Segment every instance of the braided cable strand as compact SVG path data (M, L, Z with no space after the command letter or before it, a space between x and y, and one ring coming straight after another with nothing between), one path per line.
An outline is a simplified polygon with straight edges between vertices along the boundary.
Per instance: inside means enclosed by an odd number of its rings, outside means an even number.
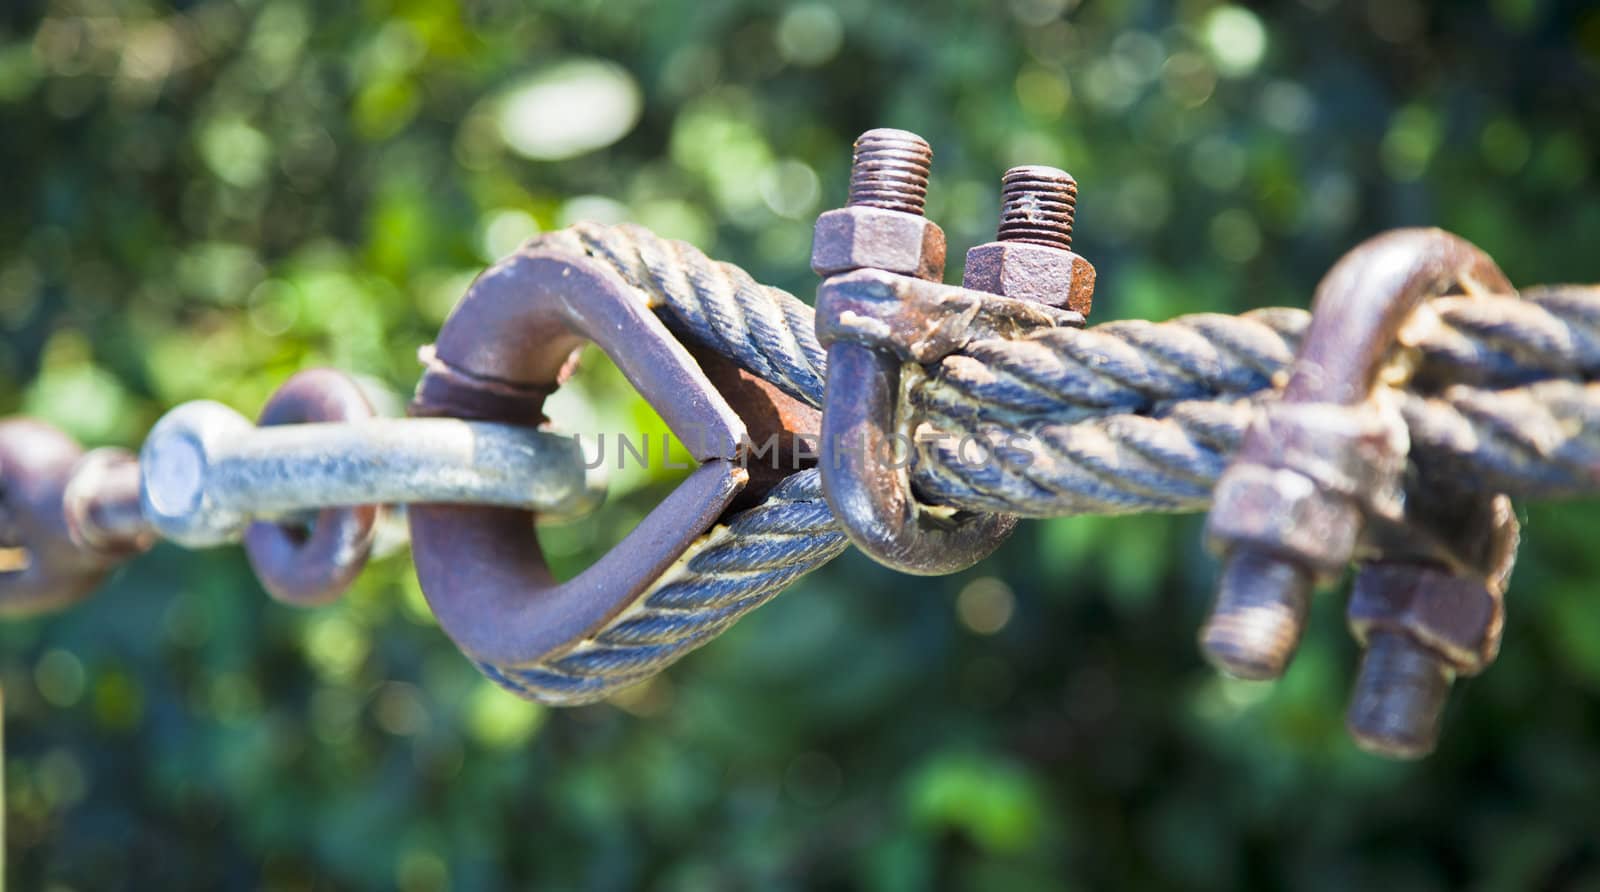
M611 226L582 223L533 239L524 250L553 249L581 252L614 268L651 308L657 309L674 332L728 357L747 371L774 384L789 395L813 406L821 406L825 353L816 336L812 308L785 291L756 283L747 272L731 264L714 261L687 243L660 238L641 226L626 224Z
M1419 372L1418 386L1447 386L1451 384L1501 385L1557 377L1585 379L1600 373L1600 286L1547 286L1524 290L1518 297L1448 297L1432 300L1411 327L1422 331L1414 338L1427 363Z
M1507 491L1526 498L1561 498L1600 489L1600 384L1553 379L1514 389L1488 390L1459 385L1448 388L1440 398L1429 399L1402 393L1401 411L1409 429L1418 463L1434 475L1472 480L1476 486L1491 491Z
M1205 511L1212 487L1231 458L1254 414L1255 399L1183 401L1164 408L1163 416L1113 415L1068 424L1036 419L1004 434L1013 443L1023 441L1026 451L1009 463L975 460L971 448L957 446L956 435L920 437L915 483L927 498L972 510L1001 510L1036 518L1072 515ZM1398 408L1408 427L1414 461L1435 478L1471 480L1475 486L1528 498L1560 498L1600 490L1600 384L1553 379L1499 391L1456 384L1435 397L1400 391ZM959 423L930 414L928 424L959 430ZM984 442L997 442L992 430Z
M1047 329L1019 339L977 340L935 366L911 395L914 406L962 414L965 424L1004 423L1042 413L1059 420L1122 412L1150 412L1164 402L1249 394L1272 385L1271 377L1290 363L1311 316L1306 310L1278 307L1231 315L1202 312L1160 322L1126 319L1083 329ZM713 261L687 243L662 238L637 225L580 224L532 239L527 248L577 251L612 266L679 335L719 352L798 399L820 406L826 355L816 338L812 308L784 290L759 284L736 265ZM1600 286L1557 286L1526 290L1519 296L1443 297L1429 301L1403 339L1421 357L1414 386L1422 388L1458 383L1500 387L1556 377L1579 377L1600 374Z
M1204 511L1213 485L1224 469L1251 419L1254 403L1250 399L1185 401L1170 405L1162 417L1122 414L1059 422L1036 420L1002 431L996 428L963 434L961 420L930 412L917 438L918 458L913 474L914 483L925 498L971 510L1003 511L1033 518L1089 514Z
M910 395L914 407L977 423L1000 423L1033 415L1049 415L1052 420L1069 421L1108 413L1147 412L1162 402L1246 394L1272 387L1272 376L1288 366L1311 316L1304 311L1276 308L1234 316L1210 313L1185 316L1161 323L1134 320L1113 322L1086 329L1054 328L1021 339L986 339L969 344L961 353L944 358Z
M923 498L958 508L1036 516L1202 511L1261 399L1270 398L1311 319L1306 311L1274 307L1237 316L1199 313L1165 322L1118 321L1083 330L1050 329L1012 340L981 340L908 378L907 401L919 422L914 484ZM1488 488L1524 495L1561 496L1600 488L1600 387L1569 379L1600 373L1600 288L1564 287L1529 291L1519 297L1438 298L1428 303L1401 338L1418 359L1409 390L1397 395L1419 465L1476 480ZM486 675L517 694L552 704L586 704L657 673L777 594L787 584L842 552L848 542L822 496L818 473L806 470L781 483L762 504L733 516L701 538L672 570L606 627L561 655L528 666L479 665ZM717 351L805 403L820 405L826 363L807 304L681 242L664 240L639 227L581 224L534 239L527 249L580 252L612 267L681 337Z
M534 664L514 666L477 663L486 676L520 696L554 705L576 705L593 702L657 673L732 625L736 620L770 600L789 583L842 553L848 542L822 495L819 474L813 469L794 474L775 487L762 504L738 513L700 538L674 567L603 629L564 654Z

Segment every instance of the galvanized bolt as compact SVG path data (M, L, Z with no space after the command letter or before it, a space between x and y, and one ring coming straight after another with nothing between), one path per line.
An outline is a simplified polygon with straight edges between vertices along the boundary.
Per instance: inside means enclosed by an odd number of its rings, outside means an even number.
M924 216L933 149L925 140L913 132L889 128L867 130L855 141L847 207L871 207Z
M1000 222L997 231L997 240L1003 242L1022 242L1068 251L1072 250L1072 233L1078 188L1075 179L1065 171L1049 166L1020 166L1009 169L1002 178L1002 188Z
M1202 650L1209 661L1232 676L1249 680L1265 680L1280 677L1297 648L1304 629L1314 577L1296 562L1279 559L1252 546L1239 546L1225 556L1215 607L1199 635Z
M592 507L600 495L586 473L581 449L571 438L518 426L444 418L370 419L365 421L258 427L232 409L211 401L195 401L178 406L160 419L147 438L140 454L141 504L144 515L161 535L187 547L203 547L239 540L250 521L291 519L324 507L421 502L491 504L520 508L551 516L577 516Z
M1397 758L1418 758L1432 751L1437 741L1441 716L1456 674L1454 668L1439 655L1402 632L1384 630L1370 633L1347 717L1347 728L1358 745L1371 752Z

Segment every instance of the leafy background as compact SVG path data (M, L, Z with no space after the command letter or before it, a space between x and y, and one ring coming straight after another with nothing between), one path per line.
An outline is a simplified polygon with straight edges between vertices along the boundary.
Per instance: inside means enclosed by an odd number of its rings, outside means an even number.
M1600 279L1600 11L1581 1L1312 0L1255 9L1206 2L893 2L266 0L11 0L0 15L0 405L53 420L89 444L133 444L166 407L206 396L251 413L295 369L332 363L406 394L418 372L414 360L472 274L526 236L577 219L635 219L805 295L810 220L842 198L852 136L873 125L919 130L938 150L931 212L960 247L989 237L1000 171L1012 163L1061 164L1082 182L1078 246L1100 269L1097 320L1306 302L1320 272L1358 240L1392 225L1440 224L1479 242L1520 282ZM193 553L159 546L71 612L0 626L0 675L6 696L6 866L14 889L884 888L1600 888L1600 510L1572 504L1529 506L1504 655L1487 675L1459 686L1438 755L1411 765L1361 755L1344 737L1341 714L1356 654L1329 595L1288 678L1272 686L1223 681L1201 663L1193 643L1215 569L1193 516L1032 522L992 560L955 577L911 580L853 554L820 571L652 684L606 705L552 712L508 698L480 679L431 622L402 552L376 563L338 606L298 612L265 599L235 548ZM582 566L653 502L663 482L633 474L596 519L544 533L566 567ZM570 417L651 420L611 375L590 374Z

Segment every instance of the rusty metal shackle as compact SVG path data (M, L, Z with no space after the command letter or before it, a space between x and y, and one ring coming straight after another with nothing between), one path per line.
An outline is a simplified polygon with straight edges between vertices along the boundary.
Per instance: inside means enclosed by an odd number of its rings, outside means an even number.
M1405 426L1394 407L1374 399L1382 373L1408 321L1424 300L1457 290L1512 292L1510 283L1488 255L1460 237L1438 229L1402 229L1371 238L1342 257L1320 282L1314 299L1312 319L1281 398L1258 413L1236 455L1216 485L1206 535L1224 563L1216 605L1201 634L1202 649L1215 665L1239 677L1261 679L1280 676L1299 643L1313 585L1341 574L1354 557L1369 517L1406 524L1403 482L1409 445Z
M61 608L89 595L115 565L147 547L153 538L139 511L138 465L130 452L112 447L85 452L74 439L55 427L33 419L11 418L0 421L0 544L5 550L4 566L0 566L0 615L19 615Z
M373 545L375 523L381 506L366 504L322 509L307 530L302 525L256 521L245 530L244 545L250 564L264 588L275 599L298 606L315 606L331 602L347 589L366 564ZM257 418L258 426L329 422L346 422L373 418L377 414L358 383L346 374L332 369L309 369L291 377L273 393Z
M575 578L560 583L552 576L540 549L531 511L486 506L423 504L409 510L413 560L425 595L442 628L473 660L503 666L530 664L561 654L597 631L649 589L750 487L750 473L743 465L753 435L811 412L770 386L741 372L703 367L613 270L589 259L525 249L480 274L444 324L435 345L423 353L426 368L409 411L413 415L454 417L534 425L542 422L542 403L573 370L578 349L589 340L605 351L700 465L614 548ZM719 389L712 377L741 379ZM743 418L728 397L737 391Z

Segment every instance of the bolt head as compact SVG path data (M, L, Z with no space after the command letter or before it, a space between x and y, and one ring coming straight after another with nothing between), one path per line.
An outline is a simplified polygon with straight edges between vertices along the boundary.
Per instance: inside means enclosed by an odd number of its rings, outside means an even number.
M1092 264L1074 252L1052 247L1023 242L996 242L979 245L968 252L963 282L965 287L1013 298L1030 300L1057 308L1066 308L1085 315L1090 312L1097 273Z
M941 227L924 217L906 212L870 207L849 207L825 212L816 222L811 266L821 278L857 269L876 269L933 281L942 281L946 257L946 239Z
M1347 617L1352 634L1363 643L1379 632L1402 633L1438 655L1462 675L1473 675L1485 668L1497 654L1503 622L1503 599L1481 579L1455 575L1435 565L1381 560L1363 567L1357 576L1347 608Z
M247 520L233 511L218 509L207 490L211 456L220 444L247 434L255 427L248 419L227 407L211 401L195 401L178 406L160 419L148 435L140 453L142 511L161 535L187 547L207 547L235 540Z

